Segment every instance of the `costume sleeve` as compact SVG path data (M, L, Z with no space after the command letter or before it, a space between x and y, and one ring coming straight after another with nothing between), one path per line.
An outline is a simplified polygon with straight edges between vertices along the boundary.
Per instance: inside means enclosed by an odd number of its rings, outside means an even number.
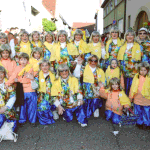
M104 88L105 87L101 87L99 91L100 93L100 97L105 98L103 99L107 99L108 94L106 92Z
M125 88L124 81L124 77L122 73L121 74L121 80L120 78L121 85L123 89Z
M34 77L34 81L31 81L31 86L33 90L34 88L34 90L39 88L39 74L38 74Z
M77 64L75 69L73 73L74 76L76 77L80 77L80 75L81 65L79 64Z
M14 39L11 39L10 41L11 53L11 57L13 58L14 57L16 53L15 52L15 46Z
M13 87L12 88L11 86L7 88L10 89L11 88L12 89L10 93L9 99L6 104L6 107L7 105L8 109L12 109L13 106L16 100L16 94Z
M103 60L104 59L105 59L106 52L104 47L103 49L102 47L101 51Z

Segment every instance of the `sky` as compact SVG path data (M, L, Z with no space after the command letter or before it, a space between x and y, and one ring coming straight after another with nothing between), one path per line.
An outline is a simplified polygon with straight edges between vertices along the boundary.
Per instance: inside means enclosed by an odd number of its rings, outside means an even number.
M100 0L57 0L56 9L56 13L57 13L59 12L70 26L72 26L73 22L84 22L95 23L95 19L94 18L96 11L96 10L100 8L99 3ZM55 14L57 15L59 14L57 14Z

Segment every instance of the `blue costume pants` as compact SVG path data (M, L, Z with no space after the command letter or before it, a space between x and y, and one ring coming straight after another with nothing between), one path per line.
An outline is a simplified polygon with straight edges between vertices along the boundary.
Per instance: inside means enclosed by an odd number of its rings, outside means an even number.
M102 99L96 98L92 99L86 99L85 101L85 105L84 106L86 110L87 119L88 118L92 117L91 116L95 111L97 109L102 107L103 103Z
M137 115L139 115L139 119L137 120L137 124L140 125L144 124L146 126L150 126L150 106L143 106L134 104L134 113Z
M46 125L55 123L55 120L54 122L52 111L56 110L56 106L54 105L50 105L49 109L48 109L44 111L38 111L37 114L39 121L41 125Z
M0 128L1 128L5 121L10 122L14 122L14 125L12 129L13 131L14 132L17 127L17 120L12 120L6 119L5 115L4 114L0 114Z
M86 114L84 113L86 113L84 107L84 105L80 105L82 106L78 106L70 109L65 109L64 113L63 111L63 116L67 122L69 122L73 120L73 113L77 114L76 115L76 117L79 123L80 122L82 124L87 124Z
M128 78L124 77L125 91L126 95L129 96L130 86L131 88L133 78Z
M105 113L107 122L108 121L111 119L114 124L119 124L119 122L120 122L122 117L119 115L115 113L110 110L106 110Z
M24 123L27 121L27 117L30 123L34 123L36 122L37 112L37 96L36 92L27 92L29 93L24 93L24 105L21 106L20 115L19 123Z

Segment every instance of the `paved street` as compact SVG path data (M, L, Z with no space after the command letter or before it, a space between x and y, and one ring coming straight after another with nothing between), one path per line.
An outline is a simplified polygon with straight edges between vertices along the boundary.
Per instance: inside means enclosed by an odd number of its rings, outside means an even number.
M88 150L149 150L150 148L150 131L139 130L137 127L129 128L122 128L119 134L115 137L110 131L114 130L113 129L111 122L107 122L104 118L104 109L103 107L100 112L101 116L100 117L96 119L92 116L89 120L88 127L84 128L80 127L80 125L74 119L71 123L67 123L63 121L62 116L55 124L51 125L43 126L39 124L36 128L31 128L28 122L24 127L18 129L19 138L17 142L18 143L15 143L11 141L2 141L1 145L0 150L83 150L81 149Z

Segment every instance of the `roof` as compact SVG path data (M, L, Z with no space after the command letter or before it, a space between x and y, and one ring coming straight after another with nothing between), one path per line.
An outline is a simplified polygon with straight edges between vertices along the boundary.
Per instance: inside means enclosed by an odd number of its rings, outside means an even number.
M109 1L110 0L106 0L102 3L101 8L104 8Z
M54 16L55 16L56 2L56 0L42 0L42 3L43 5L47 10L49 12Z
M96 23L89 23L85 22L87 23L79 22L74 22L72 26L72 28L79 28L91 25L94 25Z

